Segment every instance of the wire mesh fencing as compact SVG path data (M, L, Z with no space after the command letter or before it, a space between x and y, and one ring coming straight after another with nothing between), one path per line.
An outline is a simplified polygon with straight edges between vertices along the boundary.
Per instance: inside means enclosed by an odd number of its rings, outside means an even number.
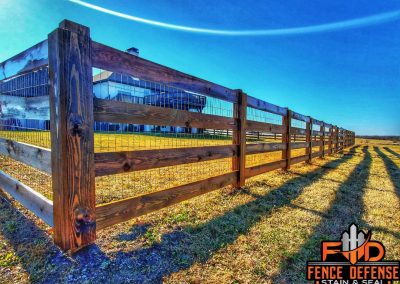
M232 131L227 129L210 129L176 126L166 121L164 125L126 124L95 121L95 152L112 152L146 150L175 149L179 148L215 146L232 144ZM96 98L135 104L139 104L213 115L224 117L233 117L233 103L204 95L186 91L182 89L144 80L127 75L98 69L94 69L93 92ZM232 158L221 159L145 170L107 176L96 177L96 200L98 204L174 187L230 172L232 168Z
M0 81L0 138L24 143L48 149L51 148L50 141L50 123L48 69L46 67L21 75L19 75ZM51 176L25 164L0 154L0 169L48 198L52 200L52 195Z

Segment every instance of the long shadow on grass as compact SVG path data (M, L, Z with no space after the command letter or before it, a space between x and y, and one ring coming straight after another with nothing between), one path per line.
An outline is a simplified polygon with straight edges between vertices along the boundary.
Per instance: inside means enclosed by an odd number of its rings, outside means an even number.
M324 176L327 172L352 158L358 146L354 146L349 153L338 159L330 162L307 175L294 178L277 188L264 195L258 196L256 200L235 208L216 218L198 226L191 226L163 235L162 240L147 248L142 248L126 252L118 252L110 259L95 245L89 247L78 253L72 260L60 253L47 236L28 219L21 214L13 206L1 203L0 210L5 212L0 220L1 231L12 244L17 254L21 256L22 264L34 282L52 283L57 282L82 282L95 280L99 283L142 283L146 282L161 283L163 277L180 270L188 268L196 262L203 262L209 259L215 252L236 240L239 236L244 234L263 217L271 214L273 209L287 205L302 193L303 189ZM11 233L7 232L3 224L7 220L17 221L17 228ZM41 240L44 244L41 251L31 255L36 248L28 243L34 240ZM138 232L134 229L131 236L124 234L116 241L127 241L134 240ZM21 236L20 232L26 230L26 236ZM260 184L268 186L268 182L266 181Z
M119 270L120 275L114 275L120 278L122 274L125 279L130 279L136 282L161 282L163 277L180 270L188 268L196 262L203 262L209 259L215 252L229 244L234 242L239 236L244 234L263 217L267 216L272 213L272 210L290 204L291 201L300 195L305 188L322 177L331 169L335 168L351 159L357 147L354 147L348 154L339 159L332 161L327 164L329 169L319 168L303 177L297 177L290 180L286 183L251 202L237 207L214 219L198 226L190 226L174 232L163 235L161 242L150 247L129 252L122 253L117 256L113 264L121 267L119 264L129 260L132 269ZM267 180L263 184L268 185Z
M367 146L363 146L364 157L362 160L354 169L350 174L346 181L340 185L336 192L335 197L330 207L321 221L315 228L312 235L308 239L301 247L299 251L293 255L288 257L281 265L280 273L275 278L275 282L301 283L305 282L305 265L307 260L316 260L320 259L320 242L323 240L335 240L339 238L342 231L347 228L352 222L362 226L366 224L362 221L363 209L363 204L362 197L367 184L372 159Z
M5 237L12 247L12 251L16 254L18 261L28 273L32 282L41 282L42 277L53 278L60 278L60 274L67 271L71 264L70 260L66 258L62 254L53 243L51 238L32 221L23 214L5 199L0 198L0 234ZM53 271L48 268L52 262L57 263L58 269ZM15 261L5 265L11 267L17 264Z
M396 194L400 199L400 170L398 166L385 154L378 148L380 147L374 147L375 152L378 154L383 161L385 165L387 171L396 190ZM393 154L397 154L390 149L386 147L384 147L384 149Z
M400 154L396 152L388 147L384 147L385 150L389 152L393 155L400 159ZM378 148L376 147L375 147L373 148Z

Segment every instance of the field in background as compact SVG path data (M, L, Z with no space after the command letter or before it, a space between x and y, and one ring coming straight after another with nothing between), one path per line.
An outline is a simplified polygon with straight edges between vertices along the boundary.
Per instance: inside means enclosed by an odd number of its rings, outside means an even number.
M99 232L98 244L82 251L73 258L63 255L53 244L46 226L17 204L11 205L6 201L0 200L0 279L7 283L42 282L75 282L87 283L104 281L118 283L123 281L180 283L187 282L240 283L244 282L263 283L304 283L305 260L319 259L320 241L329 239L336 240L352 221L358 224L364 229L371 229L373 238L382 242L386 247L386 259L400 259L400 220L397 215L400 210L400 145L389 141L367 140L357 140L357 146L337 155L323 159L314 159L311 165L295 164L289 172L275 171L250 179L245 190L234 192L225 189L216 191L110 228Z

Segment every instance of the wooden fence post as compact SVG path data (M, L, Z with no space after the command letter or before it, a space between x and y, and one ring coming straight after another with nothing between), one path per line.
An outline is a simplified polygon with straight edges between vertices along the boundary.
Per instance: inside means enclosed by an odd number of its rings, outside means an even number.
M239 145L238 146L237 156L232 159L232 170L238 170L238 175L236 184L233 186L236 188L242 188L245 184L245 172L246 150L246 131L247 109L247 94L241 90L237 90L238 99L238 103L234 105L234 114L237 120L238 130L234 130L232 136L233 140L233 144Z
M323 121L320 126L320 133L321 131L320 140L320 144L321 142L319 150L320 152L320 157L324 157L325 153L325 126Z
M308 144L307 148L306 149L306 155L308 155L307 163L311 163L312 159L312 126L313 124L312 119L313 118L309 117L309 121L310 122L306 123L306 141Z
M328 144L329 142L328 147L328 154L331 155L332 153L332 148L333 138L332 140L333 136L332 138L333 134L333 126L331 125L329 129L329 136L328 141L329 139Z
M283 121L283 125L285 130L285 132L282 136L282 142L287 144L286 145L286 149L282 152L282 159L286 160L285 166L285 170L289 170L290 169L291 159L291 123L292 111L289 109L287 109L287 113L286 115L282 117Z
M95 190L94 157L93 114L91 41L89 28L64 20L55 31L48 36L49 60L51 131L53 199L54 209L53 215L54 223L54 241L65 251L74 252L80 248L94 242L96 237L95 214Z

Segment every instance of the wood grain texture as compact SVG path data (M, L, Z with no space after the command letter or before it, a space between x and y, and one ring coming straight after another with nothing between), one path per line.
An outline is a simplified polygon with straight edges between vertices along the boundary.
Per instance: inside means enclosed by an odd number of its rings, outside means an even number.
M288 109L287 115L283 117L283 121L282 124L285 128L285 132L282 136L282 142L287 144L286 145L286 149L282 153L282 157L286 162L285 170L289 170L290 169L291 159L291 135L292 137L291 129L292 129L291 125L292 111Z
M296 112L292 111L292 118L298 120L306 122L306 123L310 121L310 118L309 117Z
M247 120L247 130L250 131L254 131L267 132L276 134L280 134L284 133L284 127L281 125L274 124L261 122L257 121Z
M91 50L91 41L88 27L80 26L78 30L74 27L74 31L59 28L49 35L49 62L51 127L53 187L54 217L54 235L55 243L65 250L73 252L95 241L96 232L95 219L95 184L94 159L93 112L92 77ZM65 27L74 26L64 22L59 25Z
M246 140L247 118L247 94L243 93L242 90L236 90L238 99L238 103L234 105L234 115L236 119L238 127L237 131L233 131L233 143L239 145L239 150L235 157L232 160L232 170L235 171L237 170L237 178L236 182L233 186L236 188L244 187L245 183L245 173L246 151Z
M313 120L310 116L309 118L309 122L307 123L306 124L306 141L308 145L306 151L306 153L308 156L307 162L310 163L312 162L312 155L311 157L312 149L312 132Z
M10 194L13 198L19 202L26 208L32 212L50 226L53 227L53 203L49 200L43 196L26 185L22 183L0 170L0 188Z
M309 144L306 142L291 142L291 149L299 149L308 147Z
M294 127L292 127L291 130L292 135L306 135L306 129Z
M299 156L291 158L291 164L296 164L301 162L308 161L306 160L310 157L307 155L301 155L303 156Z
M133 55L96 42L92 42L93 58L93 67L95 67L114 72L123 73L142 79L166 84L170 86L176 87L210 96L232 102L237 102L236 92L233 90L222 86L181 72Z
M231 172L231 173L209 178L204 180L169 189L164 190L140 196L101 205L96 207L97 229L102 229L115 224L164 208L189 199L224 187L235 183L237 178L237 172Z
M192 112L181 110L152 106L141 104L134 104L123 102L94 98L94 117L95 121L119 123L144 124L147 125L162 125L186 127L220 129L237 129L237 124L233 118L219 116Z
M320 140L320 150L319 150L321 153L321 157L324 157L325 153L325 127L323 121L322 124L320 126L320 133L321 131Z
M251 107L262 111L269 112L274 114L281 115L283 116L287 114L287 108L281 107L267 102L251 96L248 96L248 107Z
M286 145L287 144L278 142L276 143L267 143L247 144L246 147L246 154L250 155L251 154L256 154L261 153L279 151L284 150L286 149Z
M236 156L238 149L238 145L225 145L223 146L193 147L187 148L162 149L152 150L129 151L117 152L111 152L95 153L95 168L96 176L102 176L122 173L171 166L190 163L200 162Z
M280 161L276 161L265 164L259 165L252 167L246 168L245 173L246 178L249 178L258 175L266 173L270 171L278 169L283 168L286 166L286 160L278 160Z
M49 41L45 40L41 42L20 53L1 63L0 64L0 81L13 76L26 73L40 68L48 64L48 42Z
M0 154L4 155L13 159L24 163L34 168L51 175L51 151L47 149L36 146L2 138L0 138Z

